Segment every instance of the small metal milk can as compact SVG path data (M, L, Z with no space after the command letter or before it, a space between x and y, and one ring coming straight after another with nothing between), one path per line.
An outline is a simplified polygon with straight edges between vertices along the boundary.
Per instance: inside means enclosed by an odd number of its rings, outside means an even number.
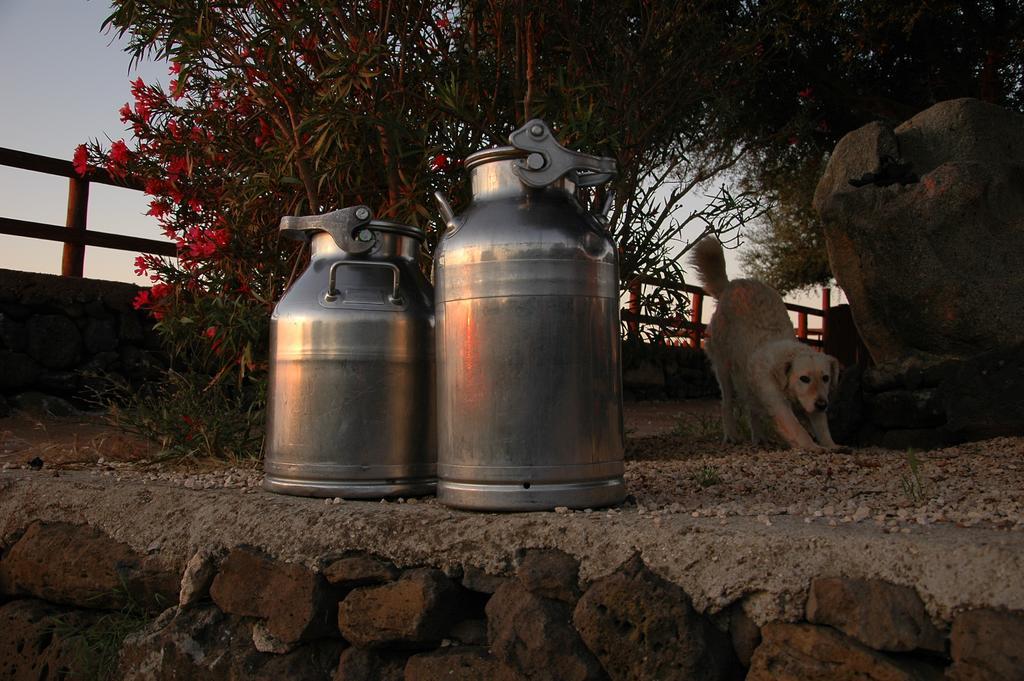
M411 226L375 220L366 206L356 206L316 216L282 218L280 229L283 235L311 241L311 263L278 303L271 317L268 428L264 487L272 491L305 496L371 498L433 494L436 483L436 450L434 402L434 325L432 289L416 264L424 232Z
M442 195L436 195L448 225L435 251L435 306L437 326L438 499L453 507L483 510L540 510L563 506L581 508L615 504L625 498L617 253L601 216L590 215L575 197L576 187L600 185L615 176L615 160L579 154L559 145L544 121L532 120L510 136L511 146L486 149L470 155L465 162L472 181L472 203L456 217Z

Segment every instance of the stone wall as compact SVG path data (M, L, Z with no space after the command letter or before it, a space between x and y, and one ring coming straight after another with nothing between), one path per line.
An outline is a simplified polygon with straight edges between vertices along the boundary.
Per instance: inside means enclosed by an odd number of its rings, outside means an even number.
M718 384L704 351L687 346L666 346L626 340L622 343L623 365L623 386L626 399L681 399L715 397L719 396Z
M578 558L555 549L520 550L512 573L495 576L469 564L443 570L427 565L402 568L366 552L327 553L306 564L281 561L252 546L197 550L181 575L170 572L154 559L159 547L143 554L89 526L36 521L0 543L0 676L14 680L73 677L88 671L116 679L303 680L478 679L482 681L636 679L728 680L827 679L837 680L1020 679L1024 661L1018 642L1024 639L1024 613L984 609L960 611L951 622L932 622L916 590L879 580L824 575L812 581L800 621L777 621L758 626L738 602L711 618L696 612L687 593L650 570L638 554L608 574L581 584Z
M152 318L133 309L131 303L140 288L130 284L0 269L0 416L11 407L44 410L59 415L75 406L88 406L101 386L95 377L104 374L131 384L138 384L146 380L160 364L159 341L152 329Z
M837 396L830 410L830 424L837 443L852 445L878 445L894 449L939 447L996 437L1024 435L1024 342L1010 348L993 350L967 358L938 359L916 356L867 368L855 367L845 372L841 377Z

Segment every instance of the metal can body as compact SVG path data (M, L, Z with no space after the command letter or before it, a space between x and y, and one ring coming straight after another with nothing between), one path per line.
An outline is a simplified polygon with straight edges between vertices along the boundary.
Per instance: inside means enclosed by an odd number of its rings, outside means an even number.
M307 496L369 498L430 494L436 485L436 449L434 403L434 324L431 288L416 265L417 241L406 236L377 233L381 243L368 253L351 254L338 247L330 234L314 234L311 264L276 306L272 317L267 449L264 486L272 491Z
M515 160L499 157L470 168L475 196L471 205L442 238L435 254L435 306L437 322L439 501L455 507L484 510L538 510L564 506L582 508L614 504L624 499L622 410L616 249L601 228L571 196L571 183L561 180L539 190L523 186L511 170Z

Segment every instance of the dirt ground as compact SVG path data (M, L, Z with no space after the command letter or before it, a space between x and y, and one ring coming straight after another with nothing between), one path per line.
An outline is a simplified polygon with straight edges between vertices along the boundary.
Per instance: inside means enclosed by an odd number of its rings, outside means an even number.
M125 433L108 423L102 416L85 414L67 418L45 417L20 412L0 420L0 463L25 464L38 457L49 467L64 467L92 463L102 458L106 461L137 461L155 456L159 449L156 444L143 438ZM638 458L649 458L653 455L660 437L706 435L713 435L716 440L720 431L717 400L689 400L685 401L657 401L627 402L625 406L625 423L627 438Z
M967 527L978 526L1016 531L1024 530L1024 438L1001 438L924 452L888 450L874 447L815 452L722 444L718 400L628 402L626 406L626 480L631 502L642 509L714 518L751 517L770 524L772 517L786 515L836 525L872 522L882 531L908 533L939 524ZM258 460L219 462L182 460L155 464L146 463L159 455L158 447L142 438L124 433L95 415L76 418L37 418L22 414L0 420L0 469L85 470L119 479L141 478L195 488L240 487L257 493L262 475Z

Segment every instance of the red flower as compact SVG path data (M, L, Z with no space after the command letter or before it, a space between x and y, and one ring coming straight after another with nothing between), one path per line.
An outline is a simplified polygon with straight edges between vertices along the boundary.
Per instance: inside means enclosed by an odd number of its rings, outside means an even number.
M793 146L797 144L798 144L799 140L796 136L790 136L787 141L789 145Z
M155 217L159 219L169 212L170 208L166 201L158 200L154 200L149 203L150 209L146 214Z
M797 93L800 98L805 99L809 99L813 97L813 88L809 86L802 90Z
M144 256L140 255L135 258L134 265L136 266L134 271L137 276L142 276L148 273L148 264Z
M169 74L176 74L180 73L181 67L180 63L173 62L169 70Z
M172 290L171 286L167 284L156 284L151 289L152 298L154 303L160 300L170 294Z
M138 115L143 121L148 123L150 116L150 111L149 104L144 100L136 101L135 110Z
M437 154L431 161L430 166L431 170L436 171L443 171L448 165L449 161L446 156L442 154Z
M123 140L118 140L111 145L110 154L110 161L115 164L123 166L128 162L130 155L128 148Z
M438 28L443 30L448 28L450 24L449 20L445 18L438 18L435 23Z
M125 123L130 119L132 115L132 111L131 107L129 103L125 103L119 111L121 123Z
M87 149L85 144L81 144L76 147L73 158L73 165L75 172L82 176L86 174L88 167L87 163L88 159Z
M145 306L149 305L151 301L151 295L149 290L140 290L137 294L132 303L133 308L137 310L141 309Z

